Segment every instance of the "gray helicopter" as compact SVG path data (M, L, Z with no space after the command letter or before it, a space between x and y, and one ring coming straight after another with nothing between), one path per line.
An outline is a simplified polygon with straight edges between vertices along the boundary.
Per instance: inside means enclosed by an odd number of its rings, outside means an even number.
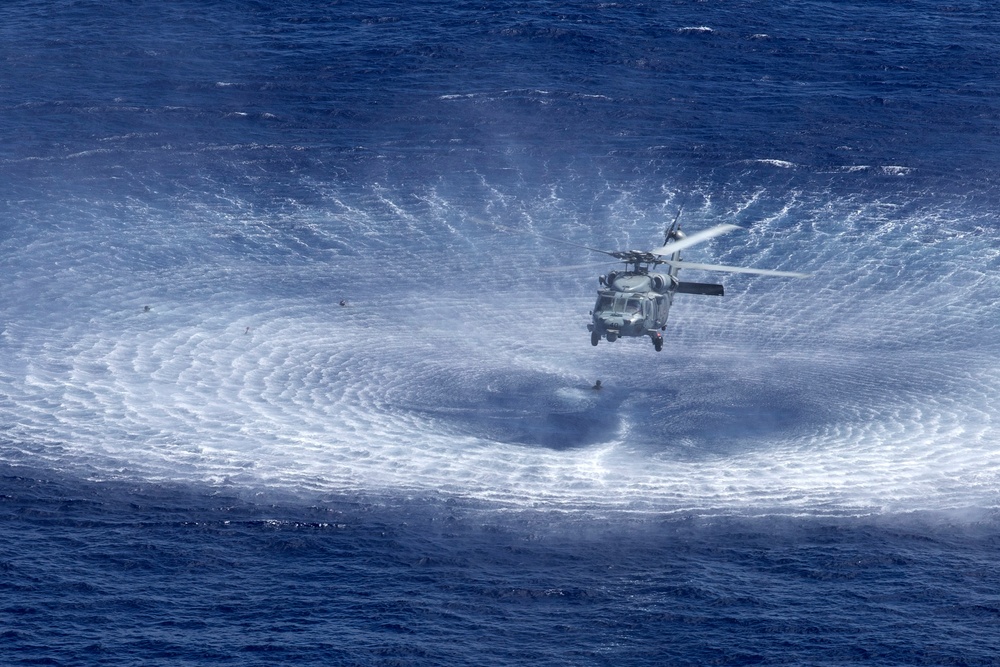
M625 271L613 271L600 277L597 303L591 312L592 322L587 327L591 334L591 344L597 346L602 338L612 343L621 337L649 336L656 351L662 351L663 339L661 333L666 327L667 318L675 294L688 294L722 296L725 290L720 284L679 281L678 275L681 268L799 278L810 277L804 273L687 262L680 259L681 251L721 235L739 229L737 225L725 224L687 235L681 231L676 217L666 233L663 246L649 251L610 251L588 247L558 239L553 240L607 255L625 263ZM661 264L667 267L665 271L655 271Z

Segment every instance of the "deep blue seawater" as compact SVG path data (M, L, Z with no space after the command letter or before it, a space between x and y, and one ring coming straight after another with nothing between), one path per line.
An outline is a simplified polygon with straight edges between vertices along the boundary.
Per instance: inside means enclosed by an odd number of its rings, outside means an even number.
M869 0L598 2L10 0L0 11L0 665L1000 665L1000 648L1000 9L988 1ZM686 272L687 279L723 281L726 297L678 296L660 354L645 339L591 345L585 328L602 267L569 268L601 258L548 238L604 249L652 248L679 209L689 232L727 221L745 229L686 252L690 260L812 272L809 280Z

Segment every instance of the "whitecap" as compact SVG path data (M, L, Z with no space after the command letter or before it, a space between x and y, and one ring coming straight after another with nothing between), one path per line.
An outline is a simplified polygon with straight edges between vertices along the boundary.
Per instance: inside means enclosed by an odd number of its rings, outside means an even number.
M776 167L788 169L798 167L795 163L788 161L777 159L756 159L751 161L760 164L764 164Z

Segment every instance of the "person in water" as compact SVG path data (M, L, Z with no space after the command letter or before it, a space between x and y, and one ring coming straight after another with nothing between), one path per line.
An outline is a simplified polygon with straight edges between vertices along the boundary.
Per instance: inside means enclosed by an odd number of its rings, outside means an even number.
M597 390L603 389L602 388L601 380L598 379L592 389Z

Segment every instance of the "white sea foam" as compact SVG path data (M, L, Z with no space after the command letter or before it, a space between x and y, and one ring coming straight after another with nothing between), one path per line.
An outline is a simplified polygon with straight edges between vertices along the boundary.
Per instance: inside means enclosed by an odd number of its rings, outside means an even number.
M120 271L123 264L142 269L126 245L157 242L153 225L95 240L93 231L42 235L8 260L11 300L0 373L0 416L9 445L1 454L11 462L32 461L100 478L133 476L297 490L446 493L512 505L718 511L865 512L995 505L1000 471L995 400L1000 384L992 309L1000 291L995 277L1000 255L988 237L946 233L938 220L880 218L880 205L848 205L795 220L802 204L795 200L745 233L688 252L688 258L816 272L810 281L728 276L725 300L678 296L663 354L634 339L591 348L584 326L593 291L592 281L540 282L514 266L522 281L500 282L490 275L441 276L442 264L389 247L388 257L407 264L408 283L371 269L362 252L339 257L335 265L185 262L170 269ZM443 221L438 232L397 206L389 192L374 197L431 249L438 234L466 235L499 250L510 239L484 237L482 227ZM245 219L240 228L263 247L279 242L281 226ZM201 221L178 249L199 258L208 228ZM352 234L375 237L373 222L351 208ZM331 233L318 218L300 223L315 236Z

